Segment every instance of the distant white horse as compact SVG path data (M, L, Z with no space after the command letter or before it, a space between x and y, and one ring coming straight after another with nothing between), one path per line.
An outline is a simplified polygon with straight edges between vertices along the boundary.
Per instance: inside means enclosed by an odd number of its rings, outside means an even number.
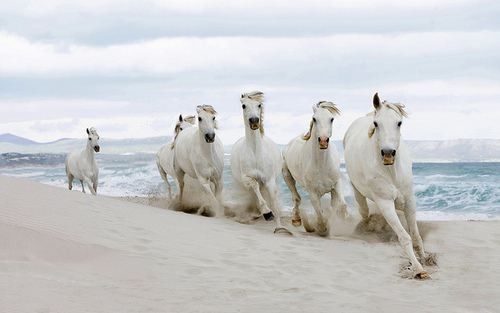
M208 105L197 106L198 123L198 127L191 127L186 129L179 133L175 141L174 156L174 167L176 178L179 184L179 200L182 204L182 199L186 196L184 193L184 179L186 174L200 183L204 191L208 197L206 202L209 206L203 206L198 210L198 214L211 216L217 213L220 208L220 197L223 186L222 182L223 166L223 144L214 132L217 127L217 123L215 119L216 112L212 106Z
M84 182L87 185L93 195L96 195L98 183L98 176L99 170L95 158L95 152L100 152L99 140L99 136L95 128L86 129L88 137L86 149L82 151L70 153L65 160L65 167L68 180L68 184L69 190L72 190L74 178L80 180L82 187L82 192L85 192Z
M340 113L336 105L331 102L322 101L313 106L313 115L307 135L297 137L291 141L283 151L283 173L284 179L292 194L294 205L292 216L292 224L300 227L302 219L305 230L312 233L315 229L309 225L306 212L300 212L301 198L296 188L296 181L308 192L313 206L316 212L318 221L316 229L319 235L326 236L329 231L328 218L323 214L321 206L321 197L327 193L331 193L331 209L336 209L343 217L347 217L347 208L342 191L341 183L340 162L335 146L329 144L334 116Z
M366 220L369 216L369 209L367 203L367 198L375 203L388 223L397 235L401 246L411 262L416 278L428 278L429 276L415 256L412 242L422 262L425 258L424 248L416 220L416 205L412 182L412 161L400 133L403 117L407 116L403 105L398 103L381 102L376 93L372 101L376 111L354 121L347 131L344 140L346 168L353 186L355 198L358 204L361 216ZM404 211L410 235L406 232L399 219L395 209Z
M280 152L276 144L270 139L264 135L263 114L264 116L264 94L259 91L242 94L240 100L242 105L245 128L245 136L238 140L233 146L231 156L231 167L232 173L236 186L251 193L256 197L257 203L257 208L267 221L274 217L276 221L276 227L275 232L285 232L291 234L281 223L280 210L278 200L278 192L277 181L282 162Z
M175 141L179 133L185 129L194 125L195 121L195 116L188 116L183 118L181 114L179 117L174 130L174 138L172 142L163 146L159 150L156 155L156 163L160 174L166 185L168 189L169 199L172 199L171 186L168 180L168 176L174 177L173 178L178 187L178 183L175 178L174 161L174 151Z

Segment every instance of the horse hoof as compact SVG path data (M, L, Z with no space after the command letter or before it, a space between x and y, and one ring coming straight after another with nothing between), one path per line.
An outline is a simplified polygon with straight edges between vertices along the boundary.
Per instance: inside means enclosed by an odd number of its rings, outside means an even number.
M301 226L302 222L300 218L296 219L292 219L292 225L296 227L297 227Z
M415 279L424 280L431 279L430 275L427 272L423 271L419 273L417 273L414 277Z
M283 227L277 227L276 229L275 227L274 233L276 234L280 234L280 233L284 234L293 235L289 230Z
M272 212L267 212L269 213L264 213L263 215L265 220L268 221L270 221L274 219L274 216Z

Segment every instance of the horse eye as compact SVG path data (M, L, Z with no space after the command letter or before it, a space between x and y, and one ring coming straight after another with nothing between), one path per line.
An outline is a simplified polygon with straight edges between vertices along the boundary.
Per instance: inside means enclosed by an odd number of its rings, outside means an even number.
M334 118L331 118L331 122L335 121L334 120Z
M398 127L401 127L402 123L400 120L397 124Z
M242 105L242 109L246 109L246 105Z
M316 122L316 120L313 116L313 122Z
M184 128L180 128L180 131L184 130L182 129Z
M213 117L213 120L215 120L215 117Z
M198 121L200 121L201 123L202 119L201 117L200 117L198 117Z
M378 127L378 123L376 122L374 122L374 126L377 127Z
M260 108L263 106L260 104L257 106Z
M91 140L91 138L88 138L88 140Z

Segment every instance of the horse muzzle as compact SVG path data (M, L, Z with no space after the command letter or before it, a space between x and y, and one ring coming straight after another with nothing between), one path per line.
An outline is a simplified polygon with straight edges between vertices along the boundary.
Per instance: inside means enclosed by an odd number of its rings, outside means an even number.
M215 133L211 133L209 134L205 134L205 141L208 143L213 143L215 140Z
M321 149L327 149L329 145L329 137L318 137L319 147Z
M100 146L96 145L98 146L94 146L94 148L93 148L95 152L99 152L100 150Z
M393 165L395 160L396 150L392 149L382 149L381 152L382 158L383 156L383 164L386 165Z
M249 125L252 130L256 130L260 128L260 119L257 117L251 117L253 118L249 118Z

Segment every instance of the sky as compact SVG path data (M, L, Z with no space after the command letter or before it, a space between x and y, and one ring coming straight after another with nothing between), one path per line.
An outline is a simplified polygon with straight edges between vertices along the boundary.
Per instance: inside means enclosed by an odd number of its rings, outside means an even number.
M244 92L261 89L266 95L266 134L279 143L286 143L294 137L306 131L312 114L311 106L321 100L334 101L343 112L334 122L333 138L340 139L352 121L372 110L371 101L375 92L388 101L404 103L410 114L402 129L404 139L443 140L461 138L500 138L500 1L456 0L427 1L311 0L307 1L257 0L248 1L154 0L129 1L125 0L3 0L0 9L0 133L11 133L40 141L50 141L65 137L85 137L85 128L95 126L102 138L132 138L171 135L178 114L194 114L196 105L211 104L218 110L219 134L225 144L231 144L244 134L243 122L239 97Z

